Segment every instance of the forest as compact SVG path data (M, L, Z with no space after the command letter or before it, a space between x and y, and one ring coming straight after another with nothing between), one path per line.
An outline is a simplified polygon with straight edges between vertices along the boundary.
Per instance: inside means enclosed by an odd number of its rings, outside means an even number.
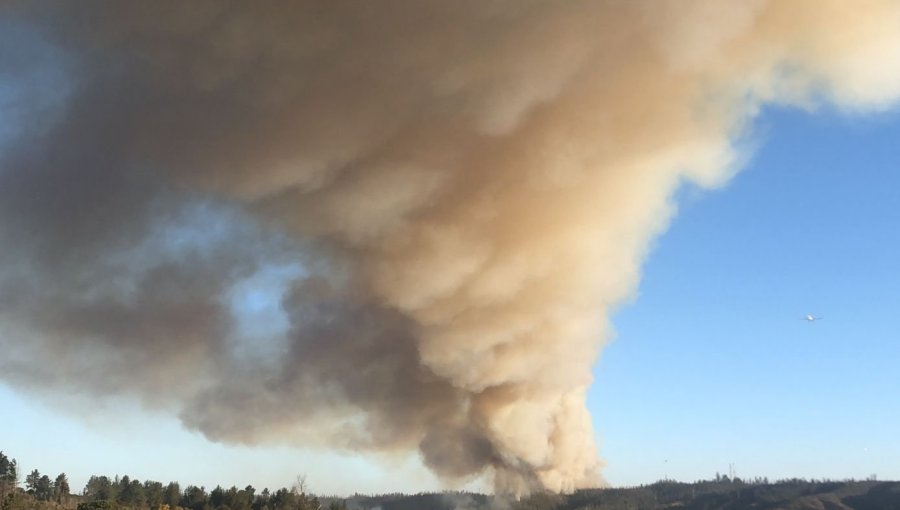
M794 478L771 482L765 478L744 479L716 474L714 478L689 483L666 480L634 487L606 488L580 490L570 494L538 493L518 499L464 492L449 491L436 493L335 496L312 494L301 474L290 487L258 490L252 486L208 489L202 486L182 485L178 482L141 481L125 475L92 475L82 489L73 491L65 472L52 476L34 469L23 475L16 460L0 451L0 510L659 510L663 509L708 510L900 510L900 481L877 481L873 475L865 480L821 480Z

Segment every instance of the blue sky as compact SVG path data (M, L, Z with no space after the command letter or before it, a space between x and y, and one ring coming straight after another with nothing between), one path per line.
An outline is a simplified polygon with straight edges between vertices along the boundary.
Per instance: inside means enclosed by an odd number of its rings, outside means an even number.
M900 239L898 235L900 175L900 115L863 116L824 112L813 115L796 110L771 110L761 117L756 133L761 144L747 167L726 188L711 192L685 188L678 198L680 211L668 232L659 238L645 266L639 297L614 316L618 338L602 353L589 403L609 467L605 473L613 484L633 484L667 476L688 481L726 471L733 462L739 476L861 478L873 473L883 478L900 478L896 425L900 416L900 352L894 319L900 304ZM813 324L801 320L808 312L826 318Z

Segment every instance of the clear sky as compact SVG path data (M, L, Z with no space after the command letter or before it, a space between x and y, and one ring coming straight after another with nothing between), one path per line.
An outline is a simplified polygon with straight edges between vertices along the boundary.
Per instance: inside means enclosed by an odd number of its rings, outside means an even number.
M603 353L590 402L612 484L633 484L667 476L685 481L727 472L733 462L739 476L861 478L873 473L883 478L900 478L900 443L895 432L900 414L900 349L895 318L900 305L900 239L897 228L900 217L900 115L861 117L822 112L813 115L793 110L768 112L758 122L757 139L761 143L746 169L723 189L708 193L686 188L678 199L680 211L668 232L659 239L646 264L638 298L614 316L619 336ZM819 323L800 320L807 314L825 317Z
M900 114L858 116L828 112L807 113L797 110L769 110L758 120L753 138L757 146L746 168L722 189L707 192L686 186L677 197L679 212L646 261L638 296L613 316L618 337L601 354L589 403L608 481L615 485L643 484L664 477L685 480L708 478L734 464L739 476L861 478L874 474L883 479L900 479L900 442L895 431L900 419L900 346L895 319L900 305L900 235ZM124 404L79 420L77 411L62 412L6 387L0 387L0 402L4 425L0 448L19 461L23 472L36 468L51 475L64 470L79 491L90 474L128 474L135 478L212 485L288 486L302 472L315 492L416 491L438 488L435 478L417 466L415 458L378 463L352 456L279 447L226 447L182 429L173 418L149 414ZM802 320L807 313L825 318L812 324Z

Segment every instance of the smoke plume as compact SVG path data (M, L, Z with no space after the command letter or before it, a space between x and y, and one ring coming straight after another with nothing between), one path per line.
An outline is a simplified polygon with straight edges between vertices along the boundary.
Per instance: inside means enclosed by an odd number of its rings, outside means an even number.
M849 110L886 109L900 94L900 4L892 0L678 1L464 1L126 2L10 2L0 9L0 101L5 126L0 131L0 375L4 382L31 391L131 398L176 415L212 440L248 444L275 441L376 453L419 451L425 466L448 481L489 475L498 491L568 490L601 482L593 428L584 402L593 364L610 332L606 316L636 289L642 257L673 214L672 193L685 181L712 188L726 181L742 159L734 143L767 102L811 107L827 101ZM242 292L262 281L280 298L286 325L265 330L241 327Z

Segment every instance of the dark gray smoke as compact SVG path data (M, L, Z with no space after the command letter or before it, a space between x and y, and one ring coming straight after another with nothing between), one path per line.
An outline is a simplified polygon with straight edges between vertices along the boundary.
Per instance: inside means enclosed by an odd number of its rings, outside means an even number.
M0 130L0 378L27 389L129 397L172 413L213 440L247 443L284 441L368 452L419 451L427 467L448 481L488 474L499 491L564 490L600 482L594 434L584 402L594 361L609 334L605 316L635 290L645 249L672 214L671 194L686 179L709 187L724 182L735 169L733 140L765 101L813 105L824 99L849 108L885 108L900 95L900 5L892 1L677 2L426 1L200 2L13 2L0 10L0 101L6 126ZM287 327L244 332L234 295L265 272L276 271Z

